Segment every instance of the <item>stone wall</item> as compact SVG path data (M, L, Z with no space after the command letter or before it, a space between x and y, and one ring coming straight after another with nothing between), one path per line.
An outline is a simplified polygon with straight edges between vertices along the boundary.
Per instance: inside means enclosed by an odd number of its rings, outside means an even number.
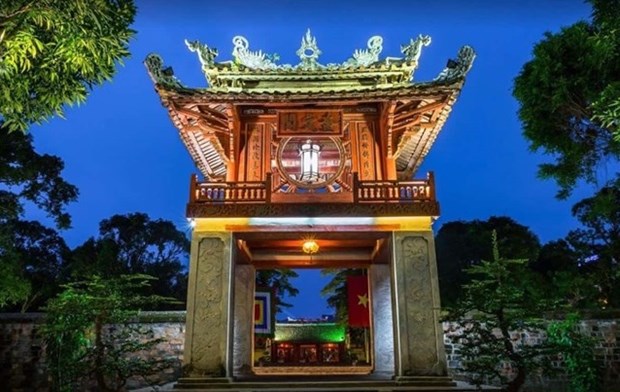
M585 320L580 323L581 332L593 337L598 342L595 351L596 358L601 365L601 371L604 381L603 392L620 392L620 330L617 319L601 319L599 320ZM444 322L444 341L450 374L456 379L467 380L468 374L459 369L463 366L460 350L460 345L457 338L462 328L458 323ZM569 392L567 378L561 374L555 377L529 376L525 386L523 392L536 392L540 391L551 392ZM544 341L546 337L544 331L538 332L512 332L514 344L536 345ZM561 367L561 359L552 365Z
M45 359L45 348L38 332L43 321L44 314L0 314L0 374L1 390L16 391L48 391L49 383ZM150 377L149 382L156 386L174 381L181 375L181 368L185 330L185 312L149 312L141 316L140 322L142 326L152 330L155 338L164 338L164 342L157 345L149 351L141 354L148 357L169 361L171 365L160 373ZM140 378L128 380L127 387L133 389L148 385L147 381Z
M0 314L0 379L3 390L18 391L47 391L49 384L44 359L45 352L43 343L37 333L44 316L40 314ZM156 338L164 338L166 342L160 344L149 352L143 354L153 358L173 360L173 365L150 380L153 384L164 384L174 380L180 376L185 334L184 312L145 313L140 322L152 329ZM600 342L595 353L602 364L606 384L604 392L620 391L620 330L617 319L583 321L581 327ZM457 369L461 366L460 346L454 337L460 327L454 323L444 323L444 340L450 373L456 378L466 380L468 376ZM563 392L568 390L566 380L561 378L555 379L547 379L539 377L530 377L525 391ZM515 340L539 341L545 338L544 333L515 333ZM128 388L137 388L147 385L146 380L135 379L129 381Z

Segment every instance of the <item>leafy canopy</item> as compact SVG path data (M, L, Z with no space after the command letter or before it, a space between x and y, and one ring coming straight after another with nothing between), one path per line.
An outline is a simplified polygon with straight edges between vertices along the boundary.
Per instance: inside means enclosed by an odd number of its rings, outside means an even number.
M563 29L558 33L546 33L545 38L535 46L532 60L525 64L515 81L513 93L520 103L519 116L523 125L523 132L532 150L541 150L555 158L555 162L541 165L539 171L541 177L555 179L560 187L558 197L567 198L579 180L597 184L597 172L601 165L613 162L617 163L620 155L620 0L591 0L593 7L593 20L588 22L582 21Z
M66 211L66 205L76 199L78 194L77 188L64 180L61 175L64 165L60 158L45 154L40 154L33 149L32 136L16 132L10 133L8 129L0 123L0 190L0 307L21 302L23 310L41 303L53 293L53 287L58 278L58 266L66 251L66 244L54 229L46 227L37 222L28 221L24 219L26 207L39 209L56 222L57 229L70 227L70 217Z
M135 33L129 27L133 21L136 10L132 0L3 0L0 4L0 120L12 131L25 131L31 123L38 123L54 115L62 116L63 106L83 103L93 87L111 79L115 72L115 64L129 55L128 42Z
M463 286L471 280L470 276L465 273L466 269L474 265L480 264L482 260L489 260L493 257L488 241L493 231L497 231L499 245L503 251L515 257L533 260L537 258L540 248L540 243L538 238L529 228L518 223L511 218L503 216L494 217L487 220L459 221L448 222L443 224L436 237L436 247L441 299L442 303L446 306L454 305L461 295Z
M74 250L71 259L66 268L66 274L75 279L83 279L95 275L110 277L134 274L144 274L158 277L149 286L153 294L175 298L185 303L187 277L185 268L189 255L190 243L185 233L178 230L172 222L161 219L153 220L145 213L132 213L124 215L115 215L100 222L99 236L88 240Z

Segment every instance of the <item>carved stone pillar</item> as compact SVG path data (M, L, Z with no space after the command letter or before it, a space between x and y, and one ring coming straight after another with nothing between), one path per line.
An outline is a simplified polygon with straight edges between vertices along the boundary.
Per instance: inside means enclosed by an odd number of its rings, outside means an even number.
M246 265L236 264L234 270L234 310L233 345L233 376L246 376L252 374L252 354L253 344L252 344L254 316L255 276L255 269L253 265Z
M393 232L394 250L393 269L395 320L396 377L417 376L444 376L448 373L443 340L443 333L439 319L440 305L434 240L432 232Z
M231 268L232 264L231 243L231 234L226 232L194 232L192 239L187 304L186 336L184 352L184 362L190 376L222 377L230 375L230 360L228 352L228 345L231 328L231 283Z
M390 274L390 265L375 264L370 266L369 273L372 307L373 347L374 374L378 376L390 377L394 375L395 366L394 359L394 333L392 307L392 296Z

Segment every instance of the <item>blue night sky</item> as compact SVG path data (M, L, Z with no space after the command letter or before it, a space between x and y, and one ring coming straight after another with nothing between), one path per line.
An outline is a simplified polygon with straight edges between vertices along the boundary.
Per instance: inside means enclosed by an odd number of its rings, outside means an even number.
M382 57L400 55L400 45L421 34L431 35L433 43L423 50L415 80L421 81L433 79L464 43L473 46L477 56L462 93L449 118L417 176L424 177L427 170L434 170L442 215L435 225L435 231L445 222L456 220L485 219L493 215L507 215L532 229L544 242L561 237L578 225L570 214L571 205L592 190L582 189L566 202L555 200L555 183L536 179L537 164L551 159L528 151L516 114L517 104L511 93L513 80L524 63L530 59L533 45L542 38L545 31L558 31L561 27L589 17L589 6L579 1L392 1L189 1L138 1L139 8L134 28L138 32L130 47L132 55L119 70L113 81L95 89L85 105L67 110L65 120L55 119L32 130L38 151L60 156L65 162L64 178L80 188L80 199L69 207L74 227L63 234L70 246L76 246L97 233L99 221L112 215L141 211L155 218L169 219L185 229L184 207L187 201L190 174L197 171L159 99L142 63L149 52L158 52L183 83L191 87L206 87L197 56L186 49L184 39L197 39L220 50L216 61L231 60L232 36L243 35L249 40L250 49L280 54L280 63L297 63L296 51L307 28L316 36L322 54L319 60L322 64L345 61L357 48L365 48L369 37L380 34L384 39ZM322 285L317 271L307 271L295 282L302 291L289 315L314 317L327 312L317 293Z

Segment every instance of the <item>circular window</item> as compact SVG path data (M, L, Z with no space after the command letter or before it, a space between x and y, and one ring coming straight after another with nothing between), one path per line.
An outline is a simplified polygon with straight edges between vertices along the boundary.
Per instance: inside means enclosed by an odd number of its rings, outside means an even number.
M345 166L345 158L344 149L339 139L334 137L290 137L282 140L278 147L277 153L278 163L278 169L283 177L287 178L289 182L300 188L315 189L324 187L331 184L341 176Z

